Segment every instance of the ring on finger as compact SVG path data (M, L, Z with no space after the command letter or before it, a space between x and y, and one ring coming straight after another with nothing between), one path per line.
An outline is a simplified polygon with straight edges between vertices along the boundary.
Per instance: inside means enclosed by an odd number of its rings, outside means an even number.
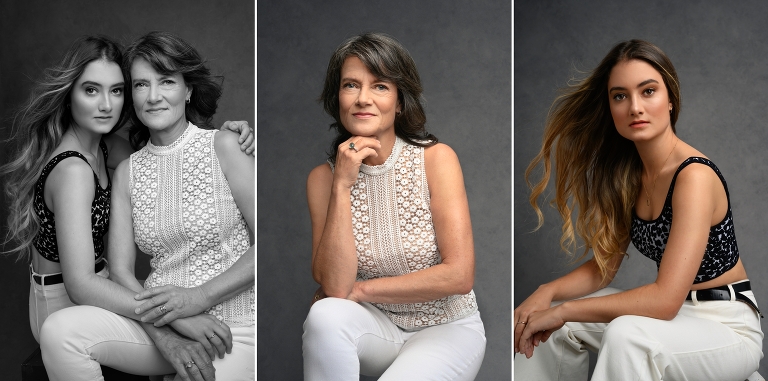
M185 366L187 368L193 368L191 367L195 365L195 362L191 360L187 362L186 361Z
M523 321L519 321L521 322L517 322L517 324L527 324L527 322Z
M210 337L206 337L210 340L213 339L213 338L218 336L217 335L214 331Z
M349 149L354 150L356 152L358 152L357 147L356 149L355 144L354 142L350 142L349 145Z
M161 314L165 314L167 312L167 308L165 304L163 305L158 308L158 312Z

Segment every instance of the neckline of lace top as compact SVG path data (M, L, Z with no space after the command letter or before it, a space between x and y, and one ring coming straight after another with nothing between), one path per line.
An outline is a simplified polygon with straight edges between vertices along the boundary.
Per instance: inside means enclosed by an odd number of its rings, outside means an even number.
M190 122L188 122L188 126L185 130L175 141L168 145L160 146L152 144L151 140L147 142L146 149L151 153L157 155L167 155L171 154L179 149L184 146L186 142L192 138L195 134L194 132L199 128Z
M387 172L394 167L401 150L407 143L399 137L396 136L396 139L391 152L389 156L384 163L379 165L371 166L362 163L360 167L360 171L368 175L379 175L383 174Z

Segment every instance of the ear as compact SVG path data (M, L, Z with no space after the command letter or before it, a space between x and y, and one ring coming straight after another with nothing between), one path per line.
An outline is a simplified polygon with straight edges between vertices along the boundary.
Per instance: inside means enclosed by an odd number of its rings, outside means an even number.
M671 112L673 109L673 105L670 101L669 103L669 111Z
M187 93L186 96L186 103L190 103L191 96L193 89L192 87L188 87Z
M399 115L402 113L402 105L399 99L397 105L396 110L396 114Z

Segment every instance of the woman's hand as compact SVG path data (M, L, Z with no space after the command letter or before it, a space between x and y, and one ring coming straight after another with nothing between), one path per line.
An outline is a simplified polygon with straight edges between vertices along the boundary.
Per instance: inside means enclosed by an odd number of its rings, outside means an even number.
M180 379L186 381L215 381L215 369L210 358L207 354L202 344L196 341L188 339L177 334L166 328L164 328L153 335L153 340L156 346L166 360L173 366L177 373L176 379Z
M528 315L527 320L524 324L516 324L524 327L524 328L519 338L519 342L517 346L520 350L519 352L525 354L526 358L531 358L535 346L538 346L540 342L545 342L551 335L555 331L561 328L566 322L562 315L562 304L554 307L532 313ZM517 337L517 326L515 330Z
M333 180L335 184L341 185L346 189L352 189L357 180L360 165L366 158L370 157L374 158L378 156L378 152L381 148L381 143L376 138L372 137L353 136L338 146Z
M255 148L255 141L253 131L249 126L247 121L225 121L219 130L229 130L240 134L238 141L241 150L248 155L253 155Z
M316 291L312 299L311 305L315 304L314 303L327 297L327 296L323 290L322 286L320 286Z
M141 322L153 322L156 327L162 326L180 318L194 316L203 312L210 306L205 295L201 287L183 288L170 285L150 288L134 296L134 299L139 300L150 299L134 310L137 315L145 314L141 317Z
M552 296L545 290L540 287L516 308L514 310L514 349L515 353L522 352L520 346L521 335L528 324L531 315L536 312L546 310L550 308L552 301Z
M213 316L208 314L200 314L195 316L176 320L170 324L177 332L187 337L196 341L202 345L211 360L215 359L217 352L220 359L224 357L226 353L231 353L232 347L232 337L231 332L228 326Z

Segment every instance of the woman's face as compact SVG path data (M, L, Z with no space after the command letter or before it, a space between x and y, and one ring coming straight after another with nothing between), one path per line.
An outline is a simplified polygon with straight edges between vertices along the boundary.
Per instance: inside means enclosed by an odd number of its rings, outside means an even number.
M345 59L341 71L341 78L339 92L340 118L345 129L353 135L358 136L380 136L383 132L393 129L396 114L401 108L397 95L398 91L394 83L380 79L370 72L363 62L357 57L352 56Z
M141 122L152 131L159 131L175 127L186 128L185 107L186 100L191 96L192 89L187 86L181 74L177 73L166 75L158 73L145 59L138 58L130 65L132 94L135 112Z
M652 139L671 127L670 116L672 105L669 99L667 88L660 73L645 61L633 59L619 62L612 70L608 81L609 103L614 123L620 135L635 142Z
M82 74L75 82L72 88L70 98L70 105L74 128L81 128L95 133L106 134L115 126L120 116L124 101L124 80L120 68L115 62L99 59L87 64Z

